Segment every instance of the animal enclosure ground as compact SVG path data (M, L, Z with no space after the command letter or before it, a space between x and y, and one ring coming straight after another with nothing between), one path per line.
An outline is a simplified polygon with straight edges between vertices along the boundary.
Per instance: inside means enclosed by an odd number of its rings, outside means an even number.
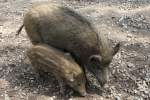
M89 97L80 97L76 96L71 89L66 89L66 94L73 100L115 100L121 100L127 98L127 100L132 100L133 98L136 100L150 100L150 11L150 0L44 0L51 2L61 3L66 6L68 6L81 13L91 21L100 33L104 33L109 39L113 47L115 43L121 42L121 48L115 57L110 65L110 80L103 90L102 94L93 94ZM45 1L43 0L0 0L0 100L49 100L66 99L60 96L58 84L54 77L50 75L44 77L48 80L43 80L43 78L36 79L36 75L32 68L30 63L26 55L26 51L30 48L31 44L24 30L22 32L19 36L15 36L17 30L23 22L23 15L30 7L34 2Z

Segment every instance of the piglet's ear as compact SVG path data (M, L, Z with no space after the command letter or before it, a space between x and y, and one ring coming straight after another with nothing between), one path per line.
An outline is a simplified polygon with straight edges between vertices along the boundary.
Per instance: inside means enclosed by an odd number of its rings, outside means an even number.
M89 57L89 61L93 61L91 62L96 61L100 61L101 63L102 57L99 55L93 55Z
M120 43L117 43L115 47L113 49L113 55L114 55L119 51L120 47Z

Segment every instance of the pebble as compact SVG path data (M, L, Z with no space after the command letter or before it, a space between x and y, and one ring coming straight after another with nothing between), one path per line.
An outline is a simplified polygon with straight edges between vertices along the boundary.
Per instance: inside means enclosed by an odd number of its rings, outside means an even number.
M121 100L119 96L115 96L114 99L117 100Z
M128 62L127 63L127 67L131 68L136 66L132 63Z
M37 91L33 91L34 95L35 94L39 93Z
M132 38L132 34L127 34L128 39L129 38Z
M142 100L142 99L138 97L134 97L133 100Z
M4 68L0 67L0 71L4 70L2 69Z

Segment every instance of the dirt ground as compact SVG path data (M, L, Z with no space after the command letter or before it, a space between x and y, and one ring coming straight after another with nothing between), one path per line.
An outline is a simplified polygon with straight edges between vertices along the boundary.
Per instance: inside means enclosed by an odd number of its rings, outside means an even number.
M100 33L104 33L109 39L113 47L115 43L121 42L121 48L117 54L114 58L110 66L110 70L111 74L110 77L110 81L106 85L102 93L93 92L90 97L80 97L75 94L71 89L67 89L66 92L69 100L150 100L150 1L148 0L0 0L0 100L56 100L67 99L60 95L59 91L59 87L57 82L53 76L49 75L46 80L41 79L37 80L36 75L33 70L31 65L26 55L26 50L28 50L31 44L24 30L22 32L19 36L15 36L17 30L22 23L23 17L25 13L30 7L34 2L45 1L60 3L66 6L68 6L81 13L86 17L93 23Z

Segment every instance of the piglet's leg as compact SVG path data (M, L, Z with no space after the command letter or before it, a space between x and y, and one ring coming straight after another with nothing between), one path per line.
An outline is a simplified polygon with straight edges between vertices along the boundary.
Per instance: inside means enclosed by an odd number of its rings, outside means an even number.
M45 66L45 65L38 61L41 59L43 59L43 57L41 58L38 54L38 53L34 48L33 46L32 48L27 51L27 55L31 63L33 68L37 75L37 77L35 78L39 79L37 78L42 77L43 79L44 74L44 70L42 70L42 67Z

